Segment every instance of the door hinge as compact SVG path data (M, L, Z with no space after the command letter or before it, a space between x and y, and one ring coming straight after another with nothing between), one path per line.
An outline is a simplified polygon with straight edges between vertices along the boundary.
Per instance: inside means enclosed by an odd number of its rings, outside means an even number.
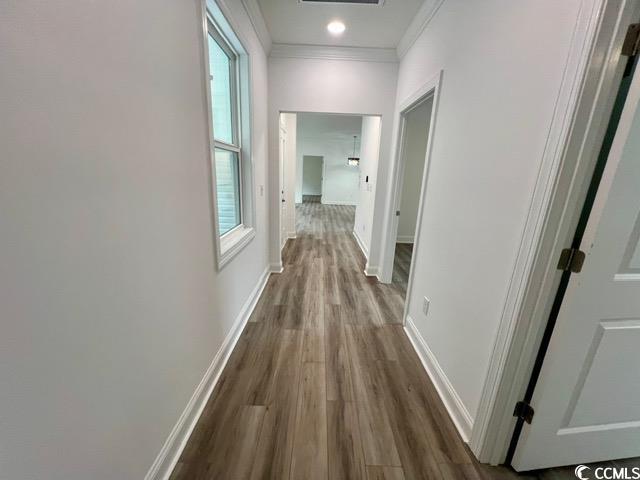
M637 54L638 52L640 40L640 23L636 23L629 25L622 47L621 52L622 55L631 57Z
M395 214L396 216L400 216L400 210L396 210Z
M513 416L521 419L530 424L531 425L534 414L534 409L527 403L523 401L520 401L516 403L514 410Z
M579 273L582 269L584 262L586 256L584 252L578 249L574 248L567 248L562 250L558 264L557 269L564 271L569 271L575 273Z

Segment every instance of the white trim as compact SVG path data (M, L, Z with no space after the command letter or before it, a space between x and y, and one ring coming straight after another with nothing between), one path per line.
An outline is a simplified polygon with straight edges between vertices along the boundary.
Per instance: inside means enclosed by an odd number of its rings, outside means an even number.
M376 266L370 266L368 262L365 266L364 273L366 276L375 277L380 281L379 272L379 268Z
M287 237L289 239L296 239L297 237L297 232L293 231L294 232L288 232Z
M278 274L283 272L284 270L283 264L281 263L275 264L277 263L271 263L269 266L270 272Z
M413 235L398 235L396 239L396 243L409 244L413 244L415 236Z
M272 46L272 40L262 12L257 1L258 0L241 0L245 10L250 20L254 30L259 40L262 45L266 55L268 55Z
M422 5L407 28L397 47L397 55L399 59L402 59L428 25L437 12L440 7L444 2L444 0L426 0Z
M202 44L205 74L203 76L204 87L207 100L206 104L207 136L209 144L208 163L210 195L213 225L213 240L216 257L217 270L220 270L248 245L255 236L256 215L255 182L254 167L252 157L253 152L252 101L252 81L250 59L246 41L235 23L230 11L224 0L201 0L202 28ZM236 106L237 138L239 147L214 140L209 63L208 37L215 32L210 32L209 23L236 56L235 63L237 76L234 80L236 87L235 95L238 101ZM215 162L215 150L221 143L235 151L239 148L238 156L240 171L241 215L242 225L235 234L220 235Z
M356 241L366 260L368 261L369 257L369 253L368 250L356 230L353 230L352 233Z
M219 269L223 268L228 263L248 245L255 237L255 228L245 227L241 225L233 230L222 236L219 241L220 249L218 260Z
M295 58L312 59L335 60L357 61L391 63L397 63L398 61L396 50L391 48L342 47L338 46L303 45L293 44L273 44L269 56L272 58Z
M640 274L636 273L624 273L620 274L615 274L614 277L614 281L618 282L629 281L637 282L640 281Z
M511 412L516 401L521 399L528 383L533 364L559 281L559 274L555 267L560 250L570 244L596 158L599 151L613 100L622 68L617 61L626 26L617 28L621 16L626 16L628 23L636 19L631 13L633 2L608 2L604 0L582 0L540 168L503 309L469 447L481 462L496 464L504 461L515 423Z
M468 443L473 424L473 419L441 367L438 362L436 357L429 347L427 343L421 335L411 317L407 315L405 323L404 329L411 343L423 366L434 385L442 401L464 442Z
M270 273L267 267L260 277L256 285L241 309L232 327L195 390L187 405L176 423L151 467L145 476L145 480L168 480L201 414L237 342L267 283Z
M321 199L321 204L327 205L348 206L357 206L357 203L356 203L352 201L340 201L326 200L323 196Z

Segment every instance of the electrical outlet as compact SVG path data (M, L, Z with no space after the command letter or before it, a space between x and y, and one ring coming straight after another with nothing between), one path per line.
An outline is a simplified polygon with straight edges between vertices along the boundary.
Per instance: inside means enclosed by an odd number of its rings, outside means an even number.
M422 309L425 316L428 314L429 307L430 301L427 297L424 297L423 301L423 305Z

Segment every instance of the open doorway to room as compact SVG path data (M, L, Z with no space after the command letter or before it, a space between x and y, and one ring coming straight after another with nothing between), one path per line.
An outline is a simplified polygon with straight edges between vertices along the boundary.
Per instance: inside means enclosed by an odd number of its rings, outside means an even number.
M324 159L322 156L312 155L302 155L302 166L303 170L302 177L302 184L301 188L302 192L302 203L322 203L322 189L323 179Z
M399 168L400 189L399 208L396 212L398 219L398 224L394 251L392 283L406 296L418 221L418 214L425 168L430 119L433 102L433 97L429 97L410 110L405 113L402 146Z
M307 234L323 239L323 234L340 231L348 233L363 270L367 261L371 237L380 137L381 117L373 115L339 114L312 112L281 112L280 117L280 138L279 147L280 169L279 178L281 201L281 245L284 257L290 247L286 247L287 239L298 239Z
M421 284L430 273L425 261L420 261L421 250L420 243L424 227L423 223L424 211L427 193L432 139L435 128L441 73L427 82L413 95L400 105L399 111L397 140L395 148L395 156L391 171L390 185L391 189L389 200L375 214L376 222L383 222L382 234L374 246L381 245L380 267L375 274L382 283L388 283L401 299L403 310L400 321L406 325L410 322L409 318L417 318L421 315L426 315L429 307L429 300L412 294L412 290L421 291Z
M342 305L353 311L359 322L374 325L402 323L404 296L395 286L382 283L373 278L369 268L370 247L374 240L374 211L379 162L382 120L381 115L365 115L306 112L280 112L281 136L286 130L286 140L280 143L280 171L278 175L281 184L283 236L293 218L295 231L287 234L281 253L283 278L288 278L302 265L307 276L313 268L319 268L323 286L320 290L324 302L331 305Z
M362 126L362 115L341 115L305 112L297 113L296 142L296 212L296 229L298 234L320 234L328 229L351 232L358 203L358 186L360 172L359 163L349 162L349 157L359 157Z

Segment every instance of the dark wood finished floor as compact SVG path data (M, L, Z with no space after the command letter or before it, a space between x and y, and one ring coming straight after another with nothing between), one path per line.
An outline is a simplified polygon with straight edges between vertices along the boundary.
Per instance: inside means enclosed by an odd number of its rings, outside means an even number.
M413 248L413 244L401 243L397 243L395 247L395 252L392 276L392 283L402 292L402 296L406 298L406 294L408 281L411 262Z
M520 478L509 469L477 465L462 441L400 325L404 299L398 286L381 284L363 275L364 259L352 236L354 207L303 203L297 207L297 239L288 241L284 250L284 273L272 275L172 475L172 480L237 479L376 479L439 480ZM528 478L575 478L565 469L523 477Z
M303 203L321 203L321 195L303 195L302 200Z

